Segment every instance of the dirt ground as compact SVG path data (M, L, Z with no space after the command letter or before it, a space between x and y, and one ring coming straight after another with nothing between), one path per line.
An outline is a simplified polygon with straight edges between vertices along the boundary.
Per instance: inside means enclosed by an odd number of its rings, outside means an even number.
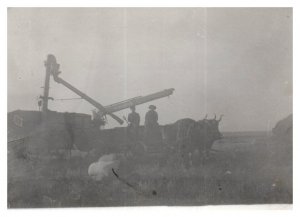
M38 162L10 153L8 155L8 208L35 207L94 207L113 206L188 205L235 204L265 204L284 203L289 204L293 202L292 163L292 144L275 137L270 133L262 132L238 132L236 133L224 133L224 138L213 145L214 150L209 160L195 165L188 169L184 168L178 159L174 157L167 163L161 166L159 157L145 156L138 158L122 161L120 168L116 169L118 177L111 172L109 176L98 182L91 179L87 173L87 168L92 161L86 157L73 157L68 160L54 160L50 163Z

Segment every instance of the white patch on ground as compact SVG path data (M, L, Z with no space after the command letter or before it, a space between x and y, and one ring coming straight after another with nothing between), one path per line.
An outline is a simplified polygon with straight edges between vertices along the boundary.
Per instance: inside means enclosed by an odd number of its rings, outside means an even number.
M117 169L119 166L119 160L116 159L116 155L114 154L108 154L110 155L105 155L101 157L100 157L98 161L91 164L88 169L88 175L93 179L97 181L101 181L103 178L108 176L112 173L112 169Z

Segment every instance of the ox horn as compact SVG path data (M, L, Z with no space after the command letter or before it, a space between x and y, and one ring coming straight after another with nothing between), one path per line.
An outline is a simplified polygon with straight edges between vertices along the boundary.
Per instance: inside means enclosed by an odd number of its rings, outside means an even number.
M208 115L207 113L203 120L206 120L208 116Z
M220 117L218 121L219 122L223 119L221 118L225 115L221 114L223 115L220 115Z
M216 120L216 114L214 114L214 120Z

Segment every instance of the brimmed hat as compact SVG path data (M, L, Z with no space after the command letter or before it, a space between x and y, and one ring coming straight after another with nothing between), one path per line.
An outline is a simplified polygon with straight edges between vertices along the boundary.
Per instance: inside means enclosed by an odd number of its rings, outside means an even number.
M155 111L156 107L155 105L151 105L150 104L149 109L154 109Z

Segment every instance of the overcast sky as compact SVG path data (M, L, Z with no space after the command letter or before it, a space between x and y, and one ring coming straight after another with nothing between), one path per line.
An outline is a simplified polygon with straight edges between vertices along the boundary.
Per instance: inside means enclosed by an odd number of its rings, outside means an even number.
M165 98L136 107L141 115L143 123L145 113L149 104L157 105L160 124L171 123L181 118L189 117L199 120L207 114L211 117L216 113L225 115L220 125L221 131L267 130L272 128L275 123L292 112L292 8L234 8L126 8L43 8L9 8L8 13L8 112L18 109L37 110L37 97L42 94L45 75L44 61L49 53L54 54L61 67L61 77L96 100L105 105L136 96L147 94L169 88L175 88L174 94L169 98ZM51 101L49 105L50 110L89 113L94 107L83 100ZM75 94L51 80L50 96L57 99L77 97ZM109 127L118 126L114 120L109 119ZM129 110L123 110L119 115L127 114Z

